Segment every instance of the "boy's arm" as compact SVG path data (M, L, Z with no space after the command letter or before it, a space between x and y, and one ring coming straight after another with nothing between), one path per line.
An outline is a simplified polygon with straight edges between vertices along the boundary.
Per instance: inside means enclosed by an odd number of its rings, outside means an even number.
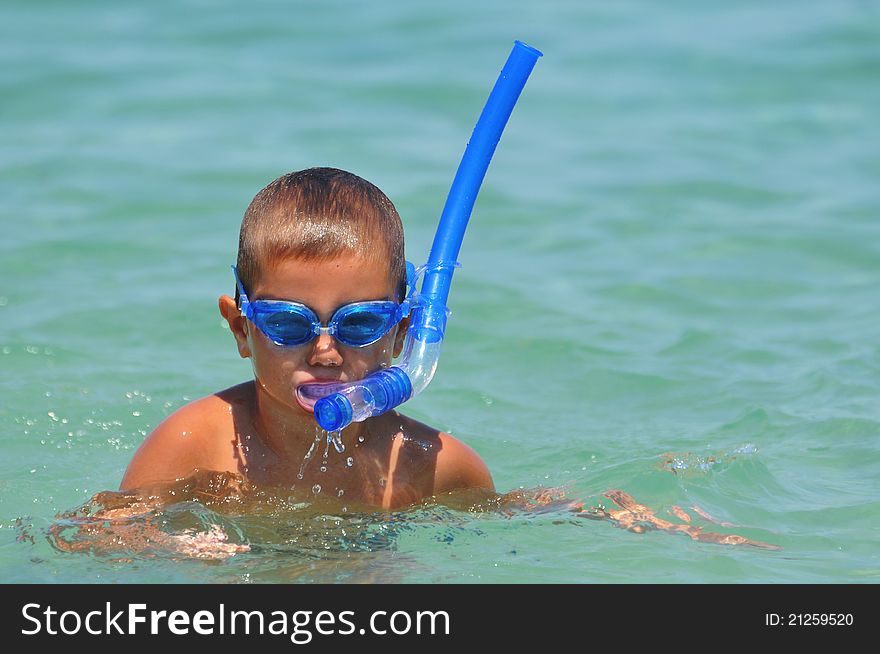
M440 433L440 438L442 445L436 459L434 486L434 493L438 494L461 489L485 489L494 492L494 484L490 473L486 465L480 457L474 450L447 433Z
M198 469L209 467L207 459L206 444L203 437L211 423L210 398L204 398L183 407L169 416L153 430L137 450L128 467L120 485L120 490L134 489L158 483L167 483L189 476Z

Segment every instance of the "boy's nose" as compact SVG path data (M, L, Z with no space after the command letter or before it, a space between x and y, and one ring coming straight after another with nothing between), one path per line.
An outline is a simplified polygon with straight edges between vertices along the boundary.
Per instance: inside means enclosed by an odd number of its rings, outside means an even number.
M329 366L333 367L342 365L342 357L335 339L328 334L321 334L314 340L309 358L309 364L315 366Z

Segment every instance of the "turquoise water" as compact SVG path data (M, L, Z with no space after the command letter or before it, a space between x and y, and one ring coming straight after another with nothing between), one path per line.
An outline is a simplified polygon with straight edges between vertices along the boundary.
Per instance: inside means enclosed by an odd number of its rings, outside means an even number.
M873 2L645 2L249 3L186 0L130 7L108 2L5 2L0 12L0 219L3 225L0 342L0 576L10 582L258 581L553 582L877 582L880 578L880 455L880 314L879 86L880 9ZM216 311L216 296L229 291L240 216L256 190L286 171L317 165L348 168L384 188L404 217L409 258L424 260L448 186L478 113L515 37L544 51L496 153L469 228L450 300L453 312L438 375L406 412L462 438L484 457L500 490L564 485L568 496L612 508L602 493L620 487L669 521L680 506L698 526L779 545L782 551L717 545L655 530L640 534L561 511L472 512L433 505L387 515L341 514L310 506L277 506L253 516L185 502L158 516L168 531L223 529L253 550L218 563L171 556L60 552L48 536L57 515L118 484L131 455L155 423L186 402L250 377Z

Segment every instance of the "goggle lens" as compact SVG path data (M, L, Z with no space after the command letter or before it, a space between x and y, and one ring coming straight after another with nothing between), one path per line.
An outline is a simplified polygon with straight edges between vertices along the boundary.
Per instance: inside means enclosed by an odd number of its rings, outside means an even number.
M312 338L312 331L311 322L305 315L288 311L279 311L265 315L261 321L260 328L276 342L286 345L295 345L304 343Z
M372 310L364 308L354 308L338 319L336 337L345 344L357 346L363 346L381 338L391 327L390 322L393 317L388 310Z
M396 303L386 302L366 302L343 307L331 320L329 331L336 339L346 345L357 347L362 347L377 341L393 327L398 312ZM278 345L293 346L305 344L320 332L320 323L312 311L303 305L288 304L283 307L276 307L280 302L271 301L271 305L267 302L257 301L251 305L252 319L257 326Z

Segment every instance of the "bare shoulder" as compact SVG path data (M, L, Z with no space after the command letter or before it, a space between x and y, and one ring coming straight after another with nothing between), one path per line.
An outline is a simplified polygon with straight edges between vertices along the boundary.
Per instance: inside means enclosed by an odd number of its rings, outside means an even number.
M479 488L494 491L494 485L490 472L481 457L470 447L446 432L439 432L439 438L442 444L437 460L437 467L435 479L435 493L447 492L452 490L468 488Z
M247 382L194 401L182 407L163 420L146 438L134 455L120 485L121 490L144 487L156 483L170 482L188 476L197 470L231 471L229 463L230 440L234 440L236 434L233 414L247 404L253 393L253 382Z
M494 485L490 472L481 457L470 447L450 434L440 431L413 419L400 415L406 433L414 436L417 440L425 445L429 445L434 457L434 472L433 493L438 494L460 489L478 488L493 491Z

